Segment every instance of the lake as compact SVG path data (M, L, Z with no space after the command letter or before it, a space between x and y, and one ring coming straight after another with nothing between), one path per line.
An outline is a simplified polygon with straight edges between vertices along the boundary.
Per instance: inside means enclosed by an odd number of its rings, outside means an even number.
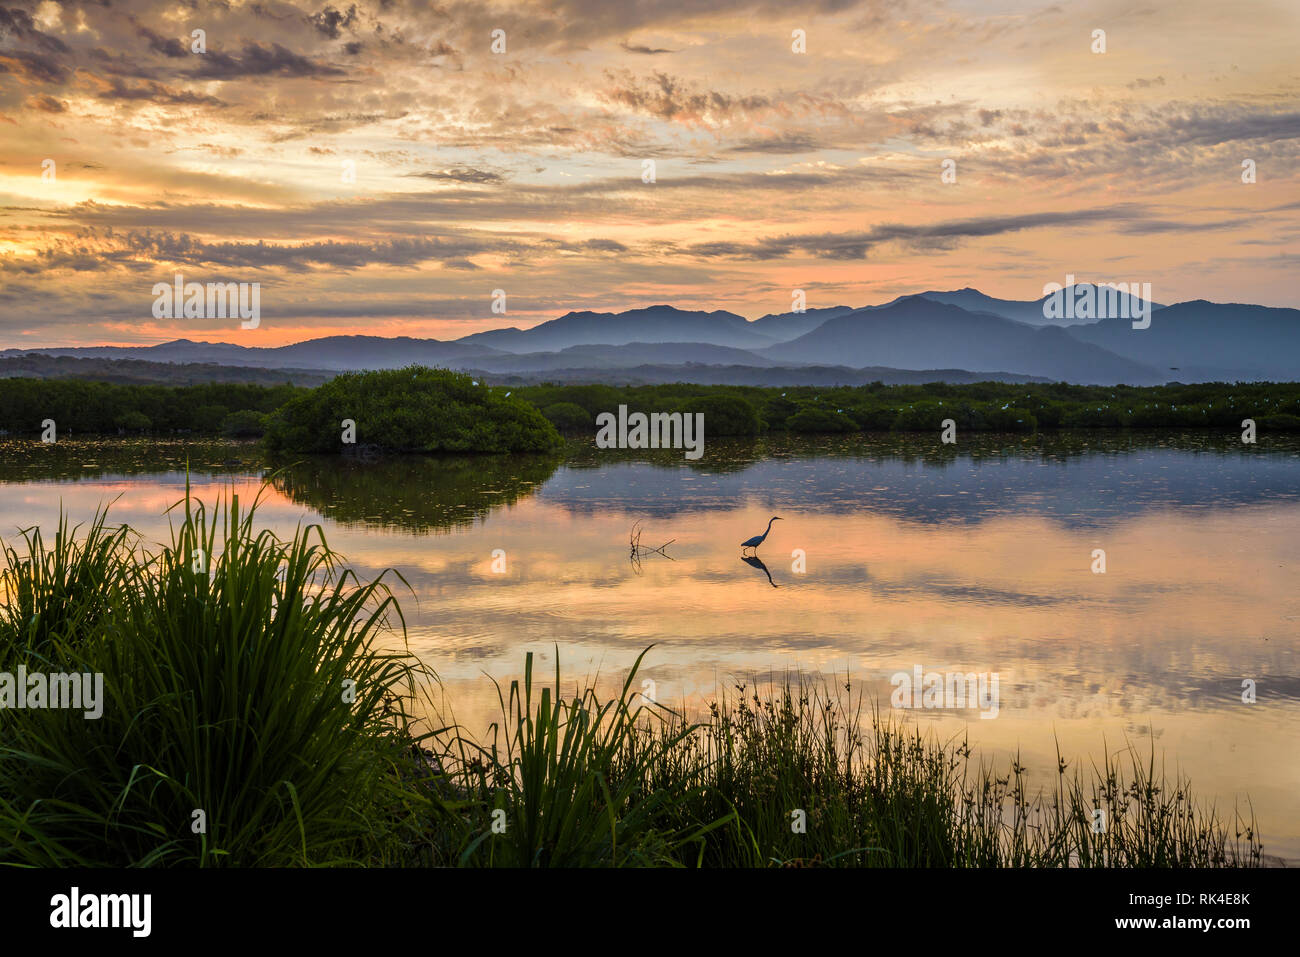
M11 545L20 526L55 527L61 507L76 521L88 521L100 505L155 540L167 537L164 510L183 496L188 457L193 487L207 502L232 489L249 501L265 483L259 521L287 535L300 522L322 522L329 540L365 578L394 567L411 587L394 582L406 616L409 646L438 674L434 706L475 732L485 730L498 708L492 683L517 677L530 650L549 674L558 649L566 690L596 675L611 691L640 651L653 644L637 683L666 705L698 709L719 690L799 674L853 679L889 710L894 674L923 671L997 674L997 717L983 718L977 707L893 711L945 739L965 734L981 757L1005 761L1017 751L1042 784L1054 782L1057 756L1100 764L1104 752L1149 751L1227 817L1251 800L1268 854L1299 863L1300 617L1300 443L1263 436L1258 445L1202 436L1071 434L1053 437L982 436L944 447L931 436L893 435L708 442L703 459L688 463L679 452L605 452L573 443L563 456L307 460L276 471L254 443L0 440L0 532ZM739 542L764 530L771 515L783 517L757 552L762 564L742 561ZM667 548L630 557L634 525L643 546ZM1242 701L1248 679L1258 700Z

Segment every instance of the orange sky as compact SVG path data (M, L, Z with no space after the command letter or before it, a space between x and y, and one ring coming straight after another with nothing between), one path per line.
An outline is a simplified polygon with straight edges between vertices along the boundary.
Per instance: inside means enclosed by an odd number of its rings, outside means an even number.
M577 309L609 311L662 302L756 315L790 310L792 290L805 289L809 307L877 303L902 293L969 286L1006 298L1032 299L1070 272L1081 280L1149 282L1159 303L1199 298L1298 306L1296 240L1300 231L1299 116L1293 46L1300 10L1291 2L1070 3L815 0L797 8L765 0L622 4L582 0L538 3L292 2L18 2L0 8L0 346L152 343L181 337L268 346L336 332L450 338L501 325L527 325ZM224 319L154 319L152 287L181 273L185 280L260 283L262 320L255 330ZM506 314L490 311L495 289L506 292ZM1243 161L1254 161L1257 182L1242 183ZM1105 52L1092 52L1096 29L1105 30ZM956 182L943 182L943 162L953 160ZM493 31L504 30L504 51L493 52Z

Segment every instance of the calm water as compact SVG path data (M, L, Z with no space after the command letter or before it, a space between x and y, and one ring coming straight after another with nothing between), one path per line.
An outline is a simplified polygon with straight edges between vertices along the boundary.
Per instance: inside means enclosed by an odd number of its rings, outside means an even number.
M721 687L788 672L849 674L888 705L891 674L914 670L998 672L1001 698L997 719L983 721L976 711L912 711L906 716L944 737L965 733L981 754L1002 759L1017 750L1045 783L1054 777L1055 753L1100 763L1102 752L1154 746L1170 773L1187 773L1196 792L1229 814L1250 795L1269 854L1300 862L1300 660L1297 637L1300 626L1300 450L1295 443L1265 438L1255 448L1199 437L984 439L939 451L930 439L890 437L710 444L700 463L662 452L651 458L573 448L562 458L307 462L272 477L261 511L262 522L286 533L301 521L323 521L329 539L365 577L396 567L415 592L401 592L412 647L440 676L437 704L472 729L485 727L497 708L490 676L507 681L519 674L527 650L549 667L557 649L567 679L619 678L641 650L654 643L643 670L661 701L697 706ZM209 501L221 489L254 495L271 465L252 445L93 443L72 439L51 447L29 442L0 443L0 533L56 522L60 506L80 521L114 498L111 515L159 539L167 534L162 512L182 495L188 454L194 484ZM762 531L771 515L783 516L759 552L763 568L741 561L738 542ZM668 543L667 554L629 561L629 534L639 521L643 545ZM1257 703L1240 700L1246 677L1257 682ZM1107 572L1093 574L1093 549L1105 549ZM496 549L504 550L505 572L493 568Z

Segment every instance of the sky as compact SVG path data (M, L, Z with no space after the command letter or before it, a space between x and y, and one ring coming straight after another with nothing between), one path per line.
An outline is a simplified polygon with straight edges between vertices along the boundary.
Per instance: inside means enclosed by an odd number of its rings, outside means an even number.
M789 311L798 289L809 307L877 304L907 293L972 286L1000 298L1037 299L1051 281L1150 282L1157 303L1202 299L1299 307L1300 148L1300 5L1288 0L1060 3L811 0L534 0L522 2L99 0L92 2L0 0L0 347L157 343L179 338L271 346L334 333L452 338L491 328L532 325L574 310L615 311L660 303L756 316ZM226 318L155 318L154 284L183 281L258 283L262 319L253 329Z

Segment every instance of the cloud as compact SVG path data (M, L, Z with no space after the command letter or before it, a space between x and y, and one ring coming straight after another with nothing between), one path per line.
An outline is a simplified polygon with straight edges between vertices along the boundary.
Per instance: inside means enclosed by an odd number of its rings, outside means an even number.
M70 76L71 70L55 56L24 51L14 51L8 53L0 52L0 74L9 74L32 84L64 84Z
M65 103L47 94L39 94L28 97L25 102L26 107L33 110L50 113L66 113L67 107Z
M823 148L814 137L801 133L788 133L783 135L757 139L744 140L727 148L730 153L770 153L788 155L813 152Z
M678 51L661 48L653 48L642 45L633 45L624 40L619 43L621 48L630 53L646 55L670 54Z
M507 177L502 173L490 170L467 167L458 167L446 169L405 174L409 176L441 181L478 184L497 184L505 182Z
M488 252L512 252L517 242L507 238L481 238L450 233L442 237L399 238L370 241L318 241L297 243L227 242L206 241L186 233L164 233L148 231L121 233L91 231L50 245L31 258L0 257L0 271L34 274L47 270L95 271L130 266L168 265L211 268L284 269L298 273L318 266L347 271L374 265L409 267L428 262L458 263L461 269L470 257Z
M145 37L148 41L148 46L151 51L168 58L177 59L186 58L193 55L190 46L181 42L178 38L164 38L147 27L139 26L138 31L140 36Z
M33 45L40 53L51 54L68 54L70 49L63 41L36 28L35 22L28 12L18 9L7 9L0 6L0 39L12 38L18 42Z
M329 6L307 18L308 22L320 33L332 39L338 39L343 29L352 27L357 18L357 7L354 3L345 14Z
M109 78L91 77L87 82L96 88L94 94L99 100L124 102L137 101L145 101L156 104L177 105L205 105L219 107L226 105L222 100L214 96L170 88L154 81L147 81L134 85L128 83L120 77L114 76Z
M227 79L254 76L310 77L342 76L346 71L336 67L319 63L296 53L277 43L273 43L267 48L253 41L245 45L240 57L213 50L198 56L201 64L190 74L196 78Z
M773 103L767 96L759 94L733 95L714 90L690 90L682 81L664 73L655 73L652 77L640 82L632 81L617 82L601 92L601 96L611 103L664 120L687 123L724 123L734 119L770 109Z
M771 260L787 258L799 254L835 260L864 260L872 250L886 243L902 243L914 249L949 249L958 241L978 237L985 237L1035 228L1068 226L1134 218L1142 213L1141 207L1129 204L1116 207L984 217L927 224L883 224L862 232L831 234L788 235L747 242L731 241L699 243L687 247L690 254L701 257L752 260Z

